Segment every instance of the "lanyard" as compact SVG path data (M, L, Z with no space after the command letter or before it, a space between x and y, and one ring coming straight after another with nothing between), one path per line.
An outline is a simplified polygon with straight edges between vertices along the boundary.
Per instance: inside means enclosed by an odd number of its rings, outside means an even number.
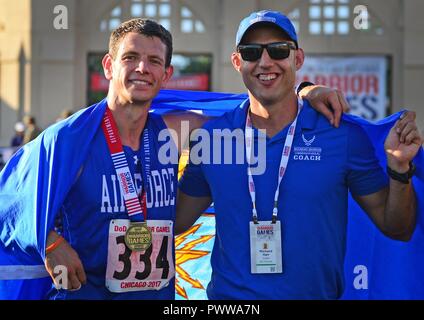
M293 141L298 117L303 105L301 100L299 100L298 105L298 109L296 117L293 122L290 126L286 137L284 146L280 162L278 180L278 184L275 192L274 201L274 205L272 219L272 223L275 223L277 218L278 212L278 204L279 190L280 184L286 171ZM257 211L256 206L256 191L252 173L251 168L251 159L253 151L252 149L253 141L253 130L252 123L249 112L250 108L247 113L246 123L245 128L245 137L246 155L248 167L248 183L249 191L252 203L252 218L254 223L258 223Z
M147 217L146 194L146 188L142 191L141 204L138 197L132 176L123 148L122 144L116 124L114 120L113 115L109 108L106 108L102 123L102 128L106 139L113 163L123 195L125 204L130 220L134 222L144 221ZM144 131L143 141L146 175L149 180L150 164L150 145L148 129L146 127Z

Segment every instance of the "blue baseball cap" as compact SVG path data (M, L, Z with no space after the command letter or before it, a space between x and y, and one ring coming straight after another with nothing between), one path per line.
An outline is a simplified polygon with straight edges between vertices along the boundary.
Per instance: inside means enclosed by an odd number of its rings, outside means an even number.
M281 13L277 11L261 10L263 11L253 12L247 17L242 20L239 26L236 36L236 47L239 45L245 33L254 25L258 23L269 23L273 24L277 26L285 32L296 44L298 47L298 43L296 31L293 25L290 20L286 16Z

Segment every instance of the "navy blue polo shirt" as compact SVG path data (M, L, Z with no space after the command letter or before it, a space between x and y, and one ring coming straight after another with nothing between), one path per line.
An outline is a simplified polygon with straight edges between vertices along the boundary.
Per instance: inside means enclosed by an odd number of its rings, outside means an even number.
M207 291L209 299L335 299L340 297L344 288L343 269L346 241L348 190L357 195L371 194L387 186L388 180L378 163L372 145L363 129L357 125L343 121L338 129L333 127L305 101L300 113L286 173L281 183L278 205L278 218L281 222L282 255L283 274L250 274L250 254L249 223L252 219L252 204L248 189L247 165L245 160L241 163L225 164L223 155L226 141L233 151L232 160L236 160L236 153L244 152L244 140L236 139L227 134L221 140L221 164L217 164L217 156L208 163L195 164L189 163L179 184L179 188L185 193L193 197L209 196L213 198L216 217L216 238L211 258L212 276ZM278 170L282 152L289 125L271 138L266 138L266 168L263 174L255 175L256 199L259 220L271 220L274 195L278 181ZM204 128L211 134L224 129L244 131L247 110L249 105L248 100L233 111L205 124ZM221 139L216 136L210 140L215 143ZM254 128L256 143L259 137ZM212 142L209 152L216 152L213 148Z

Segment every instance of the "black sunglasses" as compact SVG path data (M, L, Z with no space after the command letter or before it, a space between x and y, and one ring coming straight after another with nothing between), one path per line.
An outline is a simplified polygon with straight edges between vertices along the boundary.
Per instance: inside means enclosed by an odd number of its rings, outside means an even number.
M265 47L270 57L275 60L281 60L287 58L290 54L290 50L295 50L297 49L295 45L289 42L273 42L275 43L261 44L254 44L238 45L237 51L240 53L243 60L252 62L257 60L261 58L264 49Z

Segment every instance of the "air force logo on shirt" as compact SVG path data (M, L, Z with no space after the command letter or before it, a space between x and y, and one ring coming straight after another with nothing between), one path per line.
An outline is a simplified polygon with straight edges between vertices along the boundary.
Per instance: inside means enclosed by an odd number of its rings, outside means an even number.
M321 155L322 149L319 147L313 146L314 142L316 141L316 137L315 135L311 136L306 136L302 133L302 138L304 146L298 147L300 146L295 146L293 152L293 160L302 161L321 161Z
M147 193L146 204L148 209L153 207L157 208L161 207L174 206L176 198L176 191L173 182L175 178L174 168L170 167L151 171L151 177L149 187L150 192ZM125 212L125 204L118 180L115 175L102 175L102 202L100 211L103 213L116 213ZM133 174L134 182L136 186L137 193L139 194L142 188L142 178L140 174Z

